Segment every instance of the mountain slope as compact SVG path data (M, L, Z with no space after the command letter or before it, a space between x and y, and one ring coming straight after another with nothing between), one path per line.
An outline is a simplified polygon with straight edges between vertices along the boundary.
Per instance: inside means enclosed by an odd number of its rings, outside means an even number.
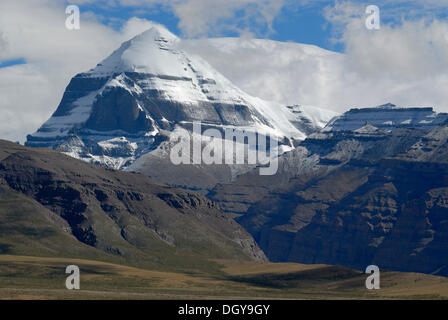
M2 224L0 240L3 253L25 254L29 252L28 244L35 249L35 253L68 256L93 256L132 263L144 263L158 267L184 268L189 265L201 269L200 261L209 258L234 258L263 260L264 256L252 239L236 222L225 216L213 202L194 193L164 186L140 174L121 172L94 166L53 151L28 148L0 140L0 194Z

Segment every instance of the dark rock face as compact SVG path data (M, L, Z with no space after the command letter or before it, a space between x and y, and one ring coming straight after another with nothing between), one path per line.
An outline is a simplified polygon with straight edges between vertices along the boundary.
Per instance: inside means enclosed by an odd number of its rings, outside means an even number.
M400 164L395 163L391 166L381 165L373 171L365 169L365 181L348 194L333 200L325 209L315 210L313 218L303 227L294 232L293 246L288 253L288 260L315 263L330 262L362 269L371 264L377 264L380 268L431 273L435 272L444 275L448 275L444 270L448 262L446 258L446 232L444 224L448 223L448 207L443 204L446 200L446 188L437 188L441 185L446 185L446 170L440 171L438 166L424 165L428 169L424 172L420 171L417 166L407 163L400 168ZM441 180L433 180L435 172L443 175ZM300 204L296 207L299 217L301 209L308 204ZM335 183L334 178L328 177L324 183ZM434 202L437 208L433 210Z
M42 206L41 210L50 212L67 233L72 236L80 243L91 247L101 252L119 256L132 261L169 260L178 255L185 257L194 256L206 258L219 257L265 260L265 256L248 233L231 218L223 214L214 202L193 192L182 190L161 185L140 174L122 172L94 166L53 151L27 148L0 140L0 197L7 193L19 195ZM60 232L58 226L51 226Z
M156 81L164 77L160 75L155 75L132 72L124 72L104 78L93 78L87 74L80 74L74 77L70 83L58 108L50 120L40 128L35 134L27 136L26 146L52 148L97 163L110 167L120 168L127 166L120 162L120 166L111 165L103 157L124 158L130 163L140 156L157 147L160 142L159 130L172 130L176 124L187 122L199 121L206 124L210 127L220 128L224 125L245 126L254 125L257 121L269 125L267 120L255 110L244 104L233 104L216 101L197 101L190 103L167 99L164 91L144 87L149 82ZM115 147L112 154L111 149L103 146L100 141L109 141L115 139L125 139L129 146L134 142L133 151L128 153L124 148ZM80 105L85 102L84 108L89 110L85 121L79 121L80 114ZM170 79L173 81L190 82L192 79ZM145 88L130 92L129 88ZM55 125L54 121L62 121L63 125ZM117 86L115 82L119 82L123 86ZM70 121L63 118L74 118ZM80 99L87 99L81 103Z
M331 132L313 135L301 143L294 154L281 156L279 173L270 179L254 181L253 173L240 176L234 183L218 185L209 196L216 201L228 212L240 215L238 220L253 236L271 261L290 261L304 263L318 263L337 264L362 269L371 264L376 264L382 269L431 273L448 276L448 249L447 245L448 207L448 159L445 155L448 135L447 126L440 126L430 131L423 129L396 129L390 133L370 130Z
M318 262L331 261L338 264L347 265L362 269L371 264L377 264L380 268L441 274L446 276L446 266L448 262L446 255L446 229L444 225L448 222L446 205L439 205L447 200L445 196L446 189L420 189L424 194L416 198L412 197L408 200L408 192L414 193L416 189L405 188L398 177L387 183L366 183L362 188L367 189L359 195L359 188L351 195L322 212L317 212L312 221L305 227L296 233L293 246L288 257L289 261ZM437 210L433 210L433 202L438 202Z
M85 128L97 131L106 131L119 130L134 134L141 132L146 132L154 130L150 119L146 118L146 113L139 107L137 102L129 92L122 88L118 87L116 88L112 88L98 96L92 107L92 112L85 125Z
M99 90L107 83L109 77L103 77L97 78L87 77L82 74L79 74L72 78L65 91L59 106L52 116L59 117L64 116L68 116L74 107L73 103L80 98L85 96L92 92Z
M382 263L385 268L392 268L400 270L404 270L408 269L428 273L434 273L447 276L448 272L447 268L448 262L447 254L448 236L447 228L448 220L447 214L448 210L448 188L439 188L430 190L421 197L408 202L403 205L401 217L396 223L389 236L375 255L373 261Z

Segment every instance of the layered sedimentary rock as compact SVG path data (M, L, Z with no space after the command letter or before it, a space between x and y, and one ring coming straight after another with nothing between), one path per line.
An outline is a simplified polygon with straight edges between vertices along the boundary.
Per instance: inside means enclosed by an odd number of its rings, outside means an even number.
M447 229L448 225L448 160L446 151L448 126L443 124L434 128L399 128L389 131L367 124L358 129L327 131L311 135L296 148L295 152L281 156L278 175L258 178L252 173L241 175L233 183L217 185L209 196L216 201L228 212L239 216L238 220L253 236L269 258L274 261L291 261L305 263L326 263L343 265L362 269L371 264L377 264L380 268L448 275Z
M367 123L384 130L392 130L396 128L433 128L441 124L448 119L448 114L435 112L432 107L400 107L390 103L373 108L354 108L340 116L333 119L326 126L325 130L331 131L350 130L357 130Z

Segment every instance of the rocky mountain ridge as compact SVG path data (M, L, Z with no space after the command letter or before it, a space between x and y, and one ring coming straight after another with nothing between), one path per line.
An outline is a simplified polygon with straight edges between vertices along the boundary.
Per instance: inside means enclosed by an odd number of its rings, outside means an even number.
M369 123L356 130L325 131L311 135L293 151L281 156L279 171L274 177L259 177L253 172L242 175L233 182L216 186L209 195L229 213L240 217L236 220L251 233L269 258L274 261L289 261L305 263L331 263L363 269L370 264L375 264L384 269L430 273L448 276L447 265L448 215L446 146L448 142L447 123L432 128L397 128L391 131L379 129Z
M132 264L144 263L159 267L182 268L210 258L235 258L264 261L265 257L250 235L231 218L223 214L215 203L195 193L162 185L140 174L123 172L94 166L51 150L29 148L5 141L0 142L0 247L4 248L3 253L18 254L30 253L28 248L35 248L36 254L66 256L95 256L114 261L122 260Z
M324 129L324 131L356 130L367 124L369 124L383 130L392 130L398 128L434 128L439 125L448 120L448 113L436 113L432 107L400 107L389 103L373 108L353 108L343 114L343 115L336 117L329 122Z

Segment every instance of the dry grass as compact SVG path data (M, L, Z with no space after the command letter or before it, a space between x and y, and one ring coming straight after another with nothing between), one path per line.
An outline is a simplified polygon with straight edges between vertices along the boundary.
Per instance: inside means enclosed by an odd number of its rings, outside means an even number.
M272 273L275 274L281 274L297 272L315 269L320 267L324 267L324 265L307 265L295 263L261 263L244 261L226 260L214 260L216 261L225 267L221 270L230 275L234 276L241 275L239 276L247 275L268 274Z
M448 299L448 278L413 273L381 272L381 290L369 291L364 288L365 274L345 268L321 265L307 265L291 263L262 263L227 260L214 260L221 265L222 275L192 275L180 273L156 271L91 260L0 255L0 299L7 299L152 299L275 299L279 298L304 299L437 299ZM70 291L65 289L65 267L70 264L79 265L81 272L81 291Z

